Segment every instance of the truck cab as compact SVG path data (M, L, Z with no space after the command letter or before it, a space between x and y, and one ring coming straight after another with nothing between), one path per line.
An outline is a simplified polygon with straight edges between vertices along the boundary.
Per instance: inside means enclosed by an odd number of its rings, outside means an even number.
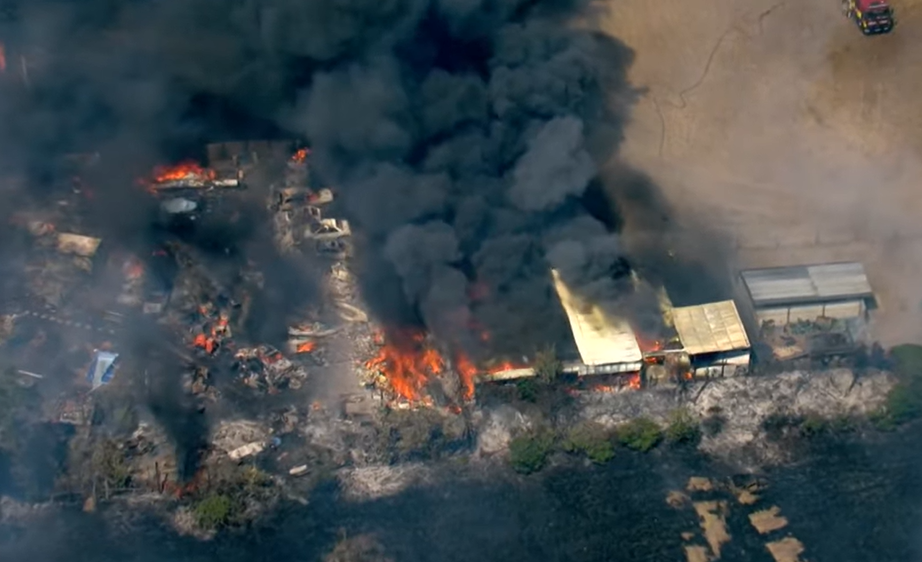
M852 18L864 35L871 35L891 32L894 25L894 11L886 0L843 0L843 8L847 17Z

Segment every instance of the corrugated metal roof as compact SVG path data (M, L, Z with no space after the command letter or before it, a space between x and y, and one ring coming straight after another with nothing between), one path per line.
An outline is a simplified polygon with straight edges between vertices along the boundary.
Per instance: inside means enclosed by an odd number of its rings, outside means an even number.
M853 298L867 298L873 296L863 265L855 262L758 269L743 271L741 275L755 305L760 306L820 302Z
M572 293L563 281L557 271L552 270L554 285L569 321L575 342L583 363L587 365L601 365L642 361L642 354L634 334L627 321L606 316L599 306L584 301Z
M750 348L750 343L736 306L732 300L718 302L692 306L673 308L673 317L675 328L688 355L723 352Z

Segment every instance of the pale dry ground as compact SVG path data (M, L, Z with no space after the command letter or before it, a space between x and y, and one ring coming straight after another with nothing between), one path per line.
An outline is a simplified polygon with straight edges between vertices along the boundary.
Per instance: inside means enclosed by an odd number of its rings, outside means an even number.
M607 0L610 8L599 25L637 51L630 80L646 91L634 110L620 157L651 176L672 206L724 233L723 238L736 248L734 267L786 265L820 261L863 260L882 307L876 317L877 333L885 343L922 339L922 96L917 86L922 85L922 0L893 0L899 24L891 35L866 38L840 14L838 0Z

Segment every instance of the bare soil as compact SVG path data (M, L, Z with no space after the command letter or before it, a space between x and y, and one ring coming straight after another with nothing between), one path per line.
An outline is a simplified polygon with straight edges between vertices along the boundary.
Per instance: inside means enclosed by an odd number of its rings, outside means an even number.
M919 179L922 168L922 106L922 0L892 0L899 23L892 34L867 38L840 13L838 0L806 2L770 0L612 0L600 23L603 29L637 51L631 81L645 91L634 111L619 158L650 175L677 217L705 224L732 248L733 268L858 259L865 263L879 302L875 326L878 337L886 344L922 339L922 283L922 221L916 220L922 210Z

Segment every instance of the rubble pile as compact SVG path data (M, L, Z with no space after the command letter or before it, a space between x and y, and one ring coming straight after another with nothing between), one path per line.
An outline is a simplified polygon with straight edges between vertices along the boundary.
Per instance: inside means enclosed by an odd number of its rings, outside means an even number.
M14 217L13 223L21 226L31 239L32 250L27 257L25 268L29 293L43 305L47 307L59 307L65 304L81 284L88 282L97 260L97 256L102 240L98 238L67 232L61 232L55 222L62 226L75 221L63 215L40 215L32 213L24 213ZM70 206L65 199L62 203L62 208ZM79 229L79 225L75 223L70 225Z
M348 256L351 250L347 239L352 234L348 221L323 217L323 207L333 201L333 192L328 188L314 189L311 183L309 163L309 150L301 149L288 161L283 183L273 186L269 205L269 209L273 213L277 247L284 253L289 253L303 245L312 245L315 252L341 258Z
M284 388L299 389L308 376L306 369L302 366L283 356L281 352L271 346L263 344L255 347L239 349L234 355L236 371L247 386L273 394Z

